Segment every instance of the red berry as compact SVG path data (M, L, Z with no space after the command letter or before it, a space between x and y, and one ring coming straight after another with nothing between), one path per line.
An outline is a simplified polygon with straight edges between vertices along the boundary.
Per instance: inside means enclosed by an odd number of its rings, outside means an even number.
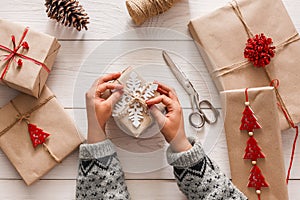
M23 63L22 59L18 59L17 63L18 65L18 67L22 67Z
M22 47L27 50L29 49L29 46L27 42L25 40L22 44Z

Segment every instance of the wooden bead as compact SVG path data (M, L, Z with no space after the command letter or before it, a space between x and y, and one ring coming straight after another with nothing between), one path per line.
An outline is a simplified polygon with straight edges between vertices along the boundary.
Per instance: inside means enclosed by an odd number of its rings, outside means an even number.
M252 163L252 165L256 165L257 162L254 160L250 163Z
M251 138L253 136L253 132L249 132L248 134Z
M256 194L259 194L257 195L261 194L261 191L260 190L256 190Z
M245 105L248 106L250 105L250 102L247 101L246 103L245 101Z

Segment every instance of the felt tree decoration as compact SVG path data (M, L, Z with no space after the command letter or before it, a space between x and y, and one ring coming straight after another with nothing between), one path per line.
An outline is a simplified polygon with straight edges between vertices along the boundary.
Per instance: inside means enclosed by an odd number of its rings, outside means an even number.
M255 117L254 113L249 105L249 102L246 102L246 104L245 108L243 112L243 116L241 120L242 124L241 122L240 130L245 130L249 132L253 132L255 128L256 129L260 129L261 127L261 126L258 122L256 116Z
M35 148L39 145L45 143L47 137L51 135L45 132L41 129L36 126L37 125L32 124L28 124L28 129L33 146Z
M248 183L247 187L252 187L256 189L256 193L258 197L259 200L260 200L261 191L261 187L268 187L268 185L261 171L257 165L257 159L260 158L265 158L265 156L258 145L253 132L256 129L260 129L262 128L258 121L258 120L254 114L253 110L251 109L248 94L248 88L246 88L245 91L245 95L246 99L245 104L245 108L243 112L243 116L241 120L240 130L243 131L247 131L249 136L245 150L244 159L250 159L253 166L250 172L249 182Z
M261 188L263 187L267 187L269 186L267 182L265 180L264 176L263 176L261 171L257 165L254 165L250 172L249 181L247 186L250 187L255 188L256 190L257 196L258 194L258 199L260 200Z
M244 159L250 159L252 161L257 161L258 158L265 158L265 155L261 152L261 148L259 147L255 138L253 137L249 137L248 141L247 142L247 146L245 150Z

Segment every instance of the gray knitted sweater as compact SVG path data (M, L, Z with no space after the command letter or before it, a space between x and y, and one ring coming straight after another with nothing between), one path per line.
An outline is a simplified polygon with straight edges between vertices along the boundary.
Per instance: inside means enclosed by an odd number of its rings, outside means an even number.
M186 196L189 200L196 199L216 200L231 199L242 200L247 199L219 169L219 167L211 160L206 155L203 150L200 143L195 143L194 139L189 138L189 140L193 146L191 149L185 152L177 153L172 152L169 147L167 151L167 157L168 163L174 167L174 174L179 188ZM130 198L125 181L122 169L113 145L110 140L106 140L95 144L83 144L80 146L79 161L79 166L76 190L76 200L89 200L93 199L98 200L107 200L111 199L116 200L125 200Z

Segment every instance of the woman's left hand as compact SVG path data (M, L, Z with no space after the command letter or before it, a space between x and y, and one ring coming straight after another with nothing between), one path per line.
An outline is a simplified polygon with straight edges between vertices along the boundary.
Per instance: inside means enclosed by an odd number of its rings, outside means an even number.
M122 95L122 90L123 86L119 84L109 82L118 79L121 75L121 73L112 73L114 74L109 74L102 77L98 79L94 82L92 86L86 94L86 104L88 124L88 132L87 143L95 143L100 142L106 139L105 128L106 123L112 114L112 110L115 105ZM108 98L102 98L102 94L108 90L117 90L110 94Z

